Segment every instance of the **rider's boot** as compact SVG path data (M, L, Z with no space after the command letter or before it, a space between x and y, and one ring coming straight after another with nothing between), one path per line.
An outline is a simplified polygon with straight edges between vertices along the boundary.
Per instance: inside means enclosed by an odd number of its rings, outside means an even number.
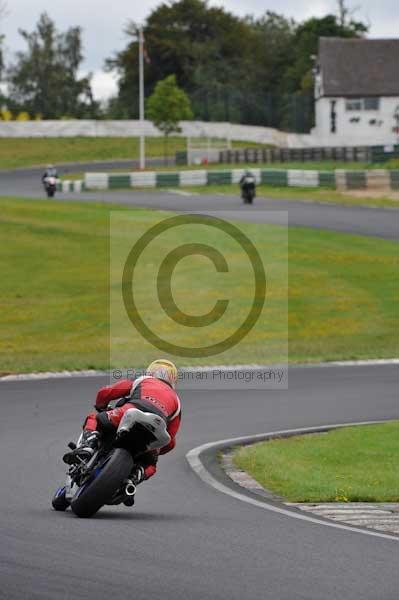
M66 453L63 457L63 461L67 464L73 464L79 461L79 459L86 461L88 461L98 449L100 445L101 441L101 435L98 431L94 431L84 430L78 447Z

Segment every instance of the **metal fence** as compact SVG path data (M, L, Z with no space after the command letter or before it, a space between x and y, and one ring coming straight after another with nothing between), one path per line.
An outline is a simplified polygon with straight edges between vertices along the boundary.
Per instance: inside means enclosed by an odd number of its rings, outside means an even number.
M282 148L266 149L268 148L252 148L223 151L219 153L219 162L228 164L241 163L260 163L311 162L333 161L342 162L383 163L393 158L399 158L399 145L388 149L381 146L362 146L356 147Z
M210 88L201 88L190 94L191 105L196 119L204 121L222 121L275 128L290 132L303 133L308 133L314 125L314 100L312 96L306 95L284 94L286 95L262 94L252 90L242 91L220 86L214 89Z

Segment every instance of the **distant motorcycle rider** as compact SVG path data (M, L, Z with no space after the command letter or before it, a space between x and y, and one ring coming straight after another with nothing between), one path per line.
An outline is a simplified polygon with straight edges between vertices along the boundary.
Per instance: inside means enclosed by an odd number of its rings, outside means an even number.
M256 195L256 181L255 177L251 171L246 170L240 180L239 183L241 191L241 196L245 203L252 203L252 202Z
M133 380L123 380L113 385L102 388L98 392L95 404L96 412L90 413L84 422L82 435L78 447L64 455L63 460L68 464L73 464L77 457L84 460L88 460L100 446L103 438L116 434L120 422L123 416L129 409L136 408L145 412L154 413L162 417L167 422L167 430L171 438L169 444L158 450L153 450L141 454L137 462L139 469L139 475L135 483L148 479L154 475L157 469L158 456L170 452L176 446L175 437L180 426L181 418L181 407L179 398L175 390L178 377L177 367L171 361L164 359L159 359L152 362L148 367L145 375ZM113 401L117 401L114 407L109 404Z
M45 170L42 176L42 183L45 184L47 178L49 177L53 177L57 179L58 179L58 173L56 168L51 164L47 165Z
M254 185L255 181L255 177L253 173L249 170L246 170L241 178L239 182L241 189L248 185Z

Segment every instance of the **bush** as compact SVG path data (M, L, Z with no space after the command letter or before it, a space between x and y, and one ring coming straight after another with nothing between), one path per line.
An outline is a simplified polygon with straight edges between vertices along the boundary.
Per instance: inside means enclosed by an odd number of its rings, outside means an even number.
M30 114L24 111L19 113L18 114L15 118L16 121L29 121L30 119Z
M13 118L12 112L7 109L3 108L0 111L0 120L7 121L11 121Z
M389 169L399 169L399 159L391 159L386 163L386 167Z

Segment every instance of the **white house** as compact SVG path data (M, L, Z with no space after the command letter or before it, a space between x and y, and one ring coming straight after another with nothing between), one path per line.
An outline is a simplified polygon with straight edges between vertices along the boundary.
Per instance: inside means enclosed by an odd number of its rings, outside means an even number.
M360 39L320 38L319 51L315 73L316 126L312 131L312 136L317 139L318 145L337 146L380 145L388 146L399 143L399 40L389 39Z

